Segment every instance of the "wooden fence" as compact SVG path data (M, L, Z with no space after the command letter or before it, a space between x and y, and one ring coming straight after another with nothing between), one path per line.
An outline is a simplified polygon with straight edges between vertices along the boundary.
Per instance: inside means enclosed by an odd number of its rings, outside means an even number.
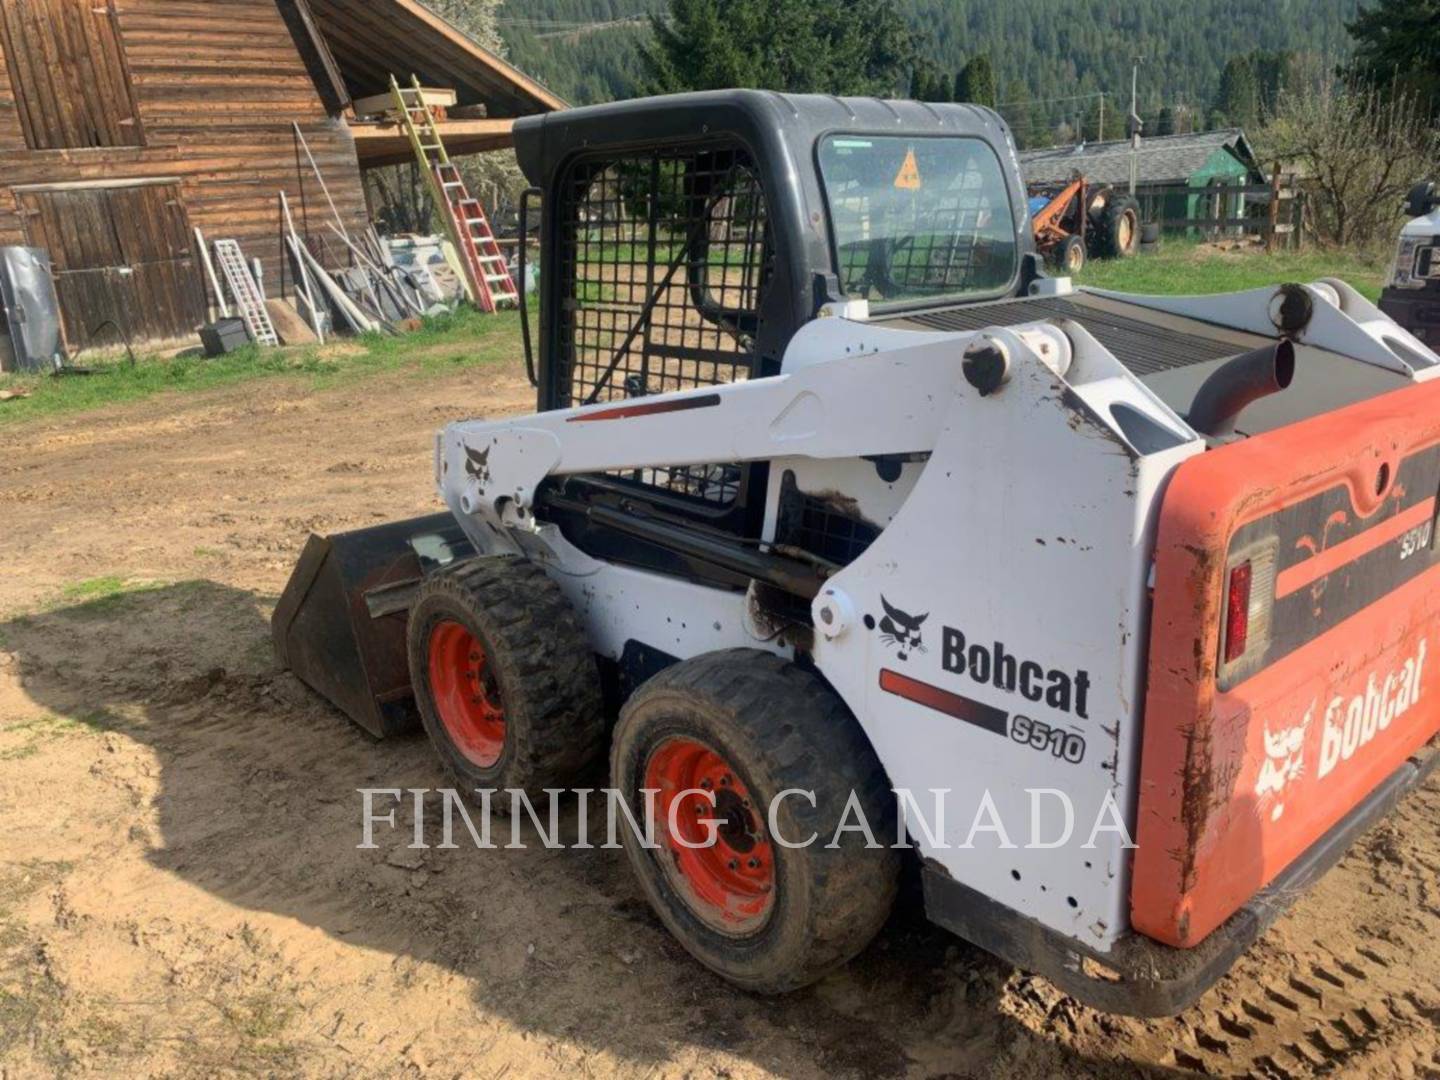
M1270 249L1301 246L1304 238L1304 193L1296 184L1293 177L1277 177L1274 182L1266 184L1212 184L1204 186L1140 184L1135 194L1140 204L1142 222L1159 224L1163 234L1188 236L1210 240L1226 238L1259 238Z

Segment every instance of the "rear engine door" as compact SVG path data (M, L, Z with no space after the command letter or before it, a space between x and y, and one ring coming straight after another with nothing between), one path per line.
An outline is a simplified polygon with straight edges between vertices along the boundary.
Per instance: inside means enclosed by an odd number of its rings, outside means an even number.
M1406 388L1198 456L1179 466L1164 497L1159 525L1132 900L1132 925L1151 937L1182 948L1197 944L1340 820L1439 731L1440 571L1436 519L1440 474L1440 382Z

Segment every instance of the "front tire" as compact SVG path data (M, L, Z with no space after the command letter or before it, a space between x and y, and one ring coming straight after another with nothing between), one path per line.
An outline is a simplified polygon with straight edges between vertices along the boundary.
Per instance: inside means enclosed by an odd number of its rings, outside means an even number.
M471 794L476 788L523 789L533 799L543 797L543 789L568 786L603 752L605 724L597 666L586 636L567 599L539 567L516 557L482 557L430 577L421 587L410 614L407 635L411 679L422 722L440 758L462 789ZM496 808L509 807L508 799L500 799Z
M894 806L883 769L859 726L841 700L818 676L767 653L739 648L679 663L647 682L626 704L615 733L611 753L612 782L642 825L646 808L643 788L659 789L654 804L655 846L646 846L627 832L626 854L653 909L675 937L699 961L742 989L776 994L805 986L851 959L868 944L887 918L895 896L899 863ZM851 800L871 829L876 848L858 831L835 832L840 822L857 822ZM719 821L714 845L692 849L680 841L705 843L705 819ZM789 795L777 803L771 832L771 800L797 789L815 796ZM781 841L799 843L813 836L817 839L806 847L786 847Z
M1072 277L1079 274L1083 269L1087 260L1085 243L1079 236L1073 235L1065 238L1057 248L1055 257L1057 269L1064 275Z

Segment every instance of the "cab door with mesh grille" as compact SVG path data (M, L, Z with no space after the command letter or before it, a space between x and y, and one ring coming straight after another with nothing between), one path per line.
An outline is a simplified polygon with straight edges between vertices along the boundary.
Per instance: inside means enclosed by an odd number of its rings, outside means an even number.
M756 345L764 295L774 267L773 241L759 174L748 152L736 144L713 144L700 148L663 148L635 154L581 159L572 165L560 188L559 305L551 407L570 407L740 381L758 373ZM755 468L715 462L708 465L629 471L607 478L702 512L722 513L741 504Z

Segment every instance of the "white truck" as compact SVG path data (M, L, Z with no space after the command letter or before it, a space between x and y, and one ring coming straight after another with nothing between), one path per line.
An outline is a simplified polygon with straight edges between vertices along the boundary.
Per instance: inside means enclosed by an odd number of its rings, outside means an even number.
M1440 346L1440 191L1433 182L1423 182L1413 187L1406 205L1411 218L1402 229L1395 263L1380 302L1380 308L1400 325L1433 348Z

